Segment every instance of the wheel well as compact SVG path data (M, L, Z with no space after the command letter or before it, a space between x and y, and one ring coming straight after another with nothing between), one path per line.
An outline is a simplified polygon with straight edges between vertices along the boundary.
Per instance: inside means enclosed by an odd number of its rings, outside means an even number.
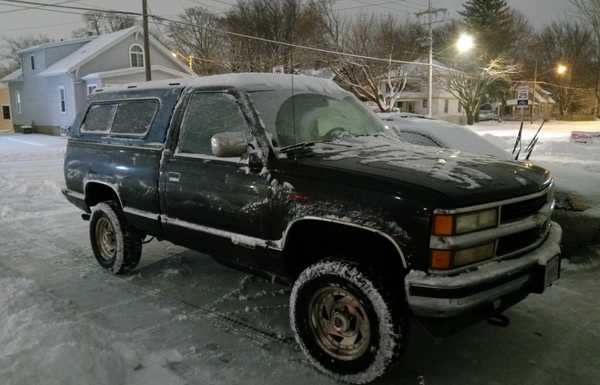
M389 239L383 235L370 230L338 223L315 220L304 220L294 224L287 235L285 247L286 268L288 276L294 281L304 269L317 261L325 259L343 259L351 261L386 275L390 273L396 278L403 276L406 272L401 256L395 244Z
M111 187L107 185L100 183L94 182L90 182L86 185L85 192L85 199L87 206L91 208L99 203L109 201L115 201L121 204L119 197L115 190Z

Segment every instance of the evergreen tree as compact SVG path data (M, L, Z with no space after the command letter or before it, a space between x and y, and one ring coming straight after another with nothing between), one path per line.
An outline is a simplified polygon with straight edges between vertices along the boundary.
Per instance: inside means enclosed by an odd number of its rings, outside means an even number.
M508 5L506 0L468 0L463 5L463 10L458 12L462 17L464 24L469 31L476 36L480 53L488 60L493 59L506 54L512 49L515 39L514 33L514 16L513 11Z

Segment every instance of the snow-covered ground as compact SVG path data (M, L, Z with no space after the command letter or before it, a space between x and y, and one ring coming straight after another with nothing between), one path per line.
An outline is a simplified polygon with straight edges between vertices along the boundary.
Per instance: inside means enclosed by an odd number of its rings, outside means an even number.
M334 383L314 371L295 346L287 318L289 289L221 266L207 256L166 243L153 242L145 246L141 266L133 275L118 278L101 272L93 259L89 245L87 224L60 194L65 139L36 135L0 135L0 385L72 385L269 384L330 384ZM505 314L512 320L508 328L496 328L483 322L444 340L434 340L417 324L404 358L396 370L379 384L458 384L462 385L581 384L600 383L600 267L591 263L587 265L568 265L560 282L543 296L532 296Z
M565 190L576 192L585 197L590 206L600 206L600 142L591 144L572 143L570 139L572 131L600 132L600 121L574 122L550 121L545 123L540 135L540 139L533 152L531 160L549 169L556 177L558 185ZM511 153L519 130L520 122L482 122L473 127L474 131L498 146ZM540 126L541 122L531 124L527 122L524 126L523 135L524 147L528 144Z

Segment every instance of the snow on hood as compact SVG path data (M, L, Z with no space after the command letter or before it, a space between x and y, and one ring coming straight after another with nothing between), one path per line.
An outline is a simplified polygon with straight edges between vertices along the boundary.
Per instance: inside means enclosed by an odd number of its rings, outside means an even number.
M370 136L339 140L329 144L319 144L313 149L315 153L327 155L326 159L333 161L354 158L359 159L361 164L368 165L374 163L385 163L391 166L413 169L427 174L433 178L456 183L466 189L474 189L481 188L480 181L491 181L494 177L479 170L476 165L491 163L497 163L498 159L490 156L480 155L467 155L458 150L450 150L439 148L433 148L408 144L389 136Z
M396 137L380 136L345 138L300 149L296 158L300 166L322 170L322 174L331 181L339 177L339 183L352 182L366 189L372 188L372 181L385 184L392 191L412 191L411 194L422 189L434 192L437 196L439 208L449 208L464 207L526 195L541 191L550 183L550 176L546 170L535 165L502 160L491 156L471 154L456 150L407 144Z

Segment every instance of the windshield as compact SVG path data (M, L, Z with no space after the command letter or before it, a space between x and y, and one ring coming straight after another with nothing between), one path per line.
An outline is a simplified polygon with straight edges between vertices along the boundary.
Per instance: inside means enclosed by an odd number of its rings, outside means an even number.
M267 130L272 137L274 147L285 147L307 142L327 142L343 136L360 136L382 134L386 126L354 96L345 92L341 92L336 95L329 95L313 93L303 93L291 95L291 91L266 91L254 93L251 96L263 120Z

